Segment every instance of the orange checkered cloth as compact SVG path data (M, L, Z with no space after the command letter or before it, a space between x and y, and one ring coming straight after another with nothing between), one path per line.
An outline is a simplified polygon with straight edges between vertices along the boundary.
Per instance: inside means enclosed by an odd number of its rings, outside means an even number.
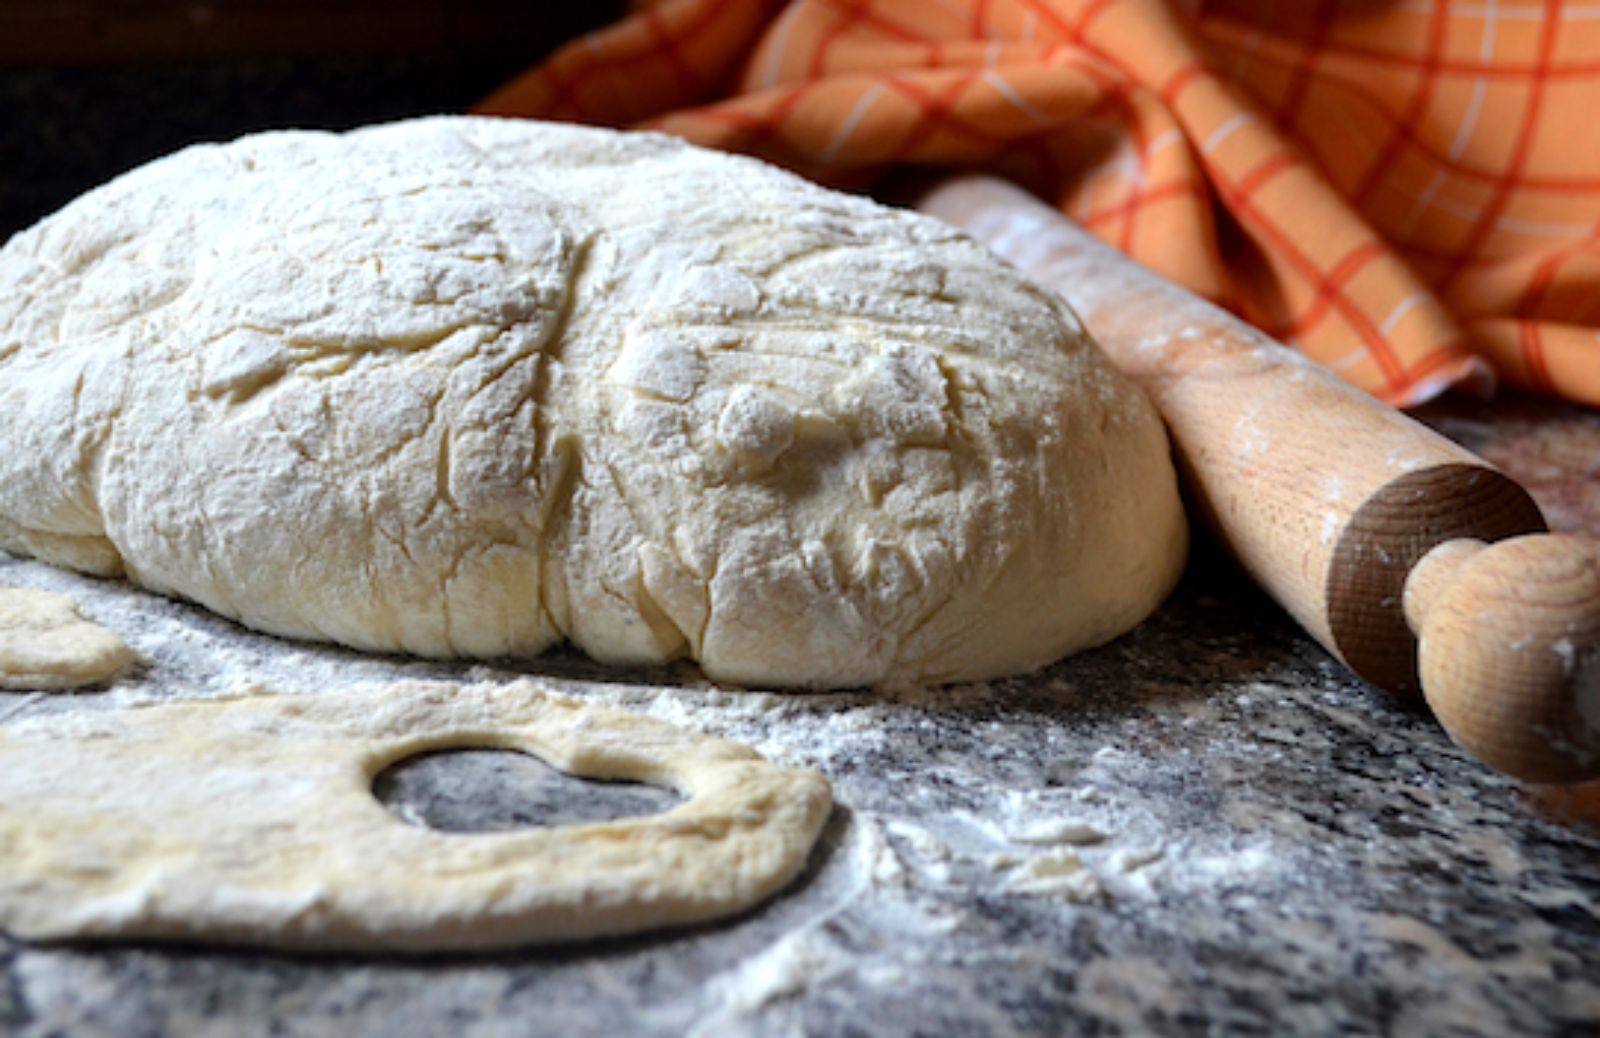
M1172 0L655 0L615 25L575 41L483 102L479 111L663 130L712 147L754 154L835 186L861 188L895 166L983 168L1013 178L1156 271L1229 308L1386 401L1414 405L1455 383L1489 386L1492 372L1517 385L1600 406L1600 0Z

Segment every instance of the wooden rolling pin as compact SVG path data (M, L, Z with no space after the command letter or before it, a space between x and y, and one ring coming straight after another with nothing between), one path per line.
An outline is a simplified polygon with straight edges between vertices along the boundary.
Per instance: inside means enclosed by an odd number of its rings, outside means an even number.
M1063 293L1112 360L1147 391L1165 418L1192 504L1255 579L1323 645L1365 680L1401 694L1420 689L1448 734L1487 764L1530 782L1575 782L1600 776L1600 541L1548 533L1541 512L1522 488L1481 459L1360 391L1237 319L1137 265L1021 190L996 179L964 175L921 193L917 207L963 229L1042 284Z

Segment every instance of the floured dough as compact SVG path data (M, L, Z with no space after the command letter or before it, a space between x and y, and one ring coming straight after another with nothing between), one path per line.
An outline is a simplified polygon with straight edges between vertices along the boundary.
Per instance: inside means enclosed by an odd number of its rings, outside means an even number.
M629 933L726 917L769 898L798 875L831 807L828 784L814 771L774 766L739 744L700 736L623 712L580 705L523 681L500 688L410 684L319 696L273 696L33 718L0 728L0 926L25 939L96 937L188 939L302 949L412 951L497 948ZM370 793L375 774L417 752L460 747L522 749L575 776L641 781L675 788L688 800L663 814L564 828L459 835L412 827L392 816Z
M456 118L397 123L346 134L275 133L189 149L126 174L13 239L0 256L0 547L189 598L262 631L431 656L533 654L564 638L603 661L644 664L691 656L715 679L808 687L974 679L1030 669L1124 631L1152 610L1176 580L1187 537L1161 424L1142 394L1111 369L1066 306L957 232L931 219L825 190L765 165L653 136L517 121Z
M104 683L121 674L134 660L134 653L117 634L81 616L73 599L56 593L29 589L0 587L0 689L33 690L62 690Z

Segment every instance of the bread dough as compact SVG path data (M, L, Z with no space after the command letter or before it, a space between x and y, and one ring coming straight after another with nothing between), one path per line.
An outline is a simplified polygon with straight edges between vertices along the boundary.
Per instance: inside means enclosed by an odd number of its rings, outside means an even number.
M13 238L0 261L0 547L185 597L264 632L440 657L537 653L565 637L599 660L632 664L693 657L713 679L797 687L955 681L1029 670L1126 630L1162 600L1179 573L1187 538L1162 426L1143 395L1111 369L1066 305L943 223L820 188L766 165L652 135L493 119L437 118L334 134L274 133L189 149L130 172Z
M0 925L19 937L188 939L312 950L418 951L498 948L620 934L723 918L759 904L796 878L831 808L829 785L816 771L773 766L742 745L692 734L639 716L579 704L523 682L496 688L413 683L319 696L269 696L39 717L0 727ZM419 752L465 746L525 750L574 775L669 785L689 799L663 814L564 828L456 835L409 826L389 813L370 792L373 779L383 768Z
M0 587L0 689L35 691L71 689L108 682L124 671L134 660L134 653L117 634L83 617L72 598L51 592L19 588Z

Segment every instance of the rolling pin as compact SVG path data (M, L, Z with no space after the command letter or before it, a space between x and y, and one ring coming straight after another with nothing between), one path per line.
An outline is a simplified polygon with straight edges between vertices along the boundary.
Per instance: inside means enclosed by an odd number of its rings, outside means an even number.
M1576 782L1600 776L1600 541L1550 533L1538 508L1522 487L1470 452L1381 403L1247 324L1137 265L1023 191L994 178L962 175L921 192L916 207L961 228L1038 282L1064 296L1114 363L1148 392L1167 423L1191 505L1254 579L1322 645L1367 682L1403 695L1420 690L1448 735L1495 769L1532 782Z

